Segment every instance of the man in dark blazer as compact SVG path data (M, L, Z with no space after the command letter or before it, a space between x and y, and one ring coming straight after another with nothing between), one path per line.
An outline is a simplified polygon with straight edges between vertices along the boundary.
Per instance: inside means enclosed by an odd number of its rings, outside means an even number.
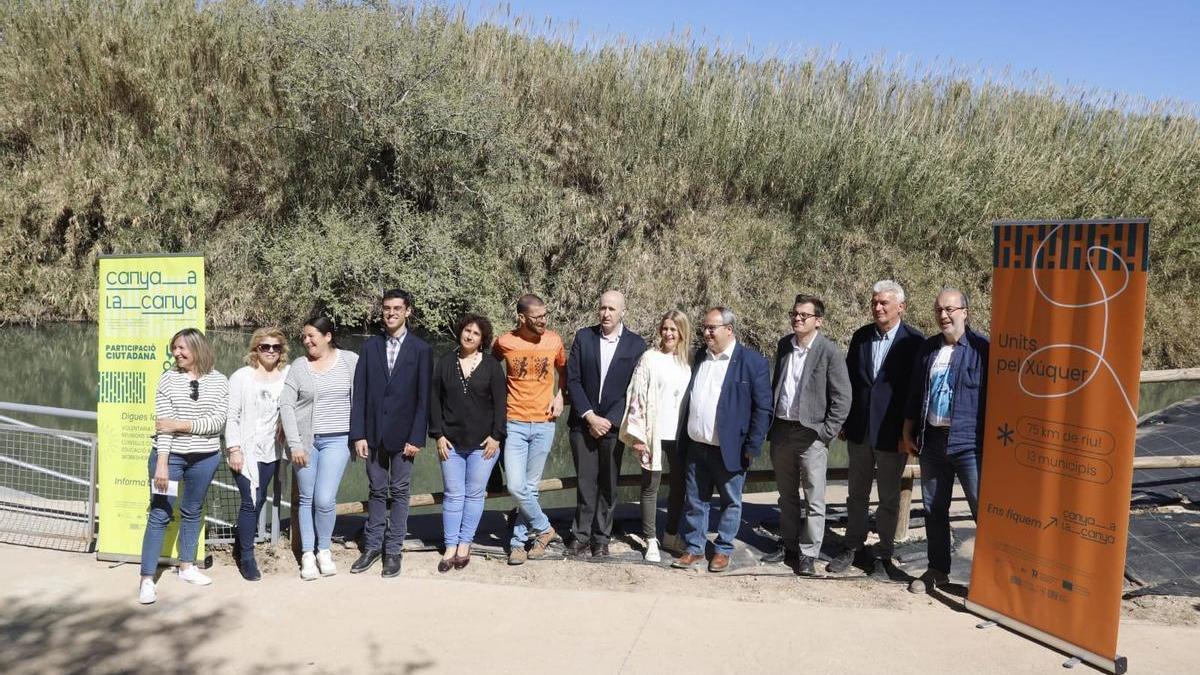
M690 383L681 408L678 442L686 460L686 512L679 532L686 543L687 551L672 563L674 568L691 569L703 561L709 518L709 502L714 486L720 495L720 511L714 555L708 566L710 573L728 570L734 541L740 526L743 489L747 470L754 458L759 455L770 424L771 408L770 372L767 358L735 340L735 315L727 307L714 307L706 313L702 325L706 347L696 353Z
M625 410L626 394L634 369L647 345L642 338L624 327L625 299L621 293L611 290L601 294L598 310L599 324L578 331L571 346L567 366L567 386L572 409L568 419L570 443L578 480L576 512L572 527L574 539L569 551L576 555L608 556L618 479L624 447L617 437Z
M369 484L368 518L363 552L351 568L352 573L363 573L382 557L384 578L399 575L402 549L406 532L413 461L425 444L427 432L431 368L431 351L428 344L406 329L406 323L412 312L412 297L406 290L394 289L384 293L382 302L383 334L371 337L363 343L354 376L349 436L357 455L365 460ZM390 516L387 502L391 499Z
M846 361L853 393L850 415L843 428L843 435L848 442L849 468L847 509L848 518L843 551L827 565L827 572L840 573L848 569L866 542L868 527L868 511L872 481L876 481L878 488L876 523L879 539L872 557L863 561L872 570L876 559L890 561L894 550L894 538L899 509L901 477L909 455L900 449L905 404L916 354L925 336L902 320L906 309L904 289L892 280L881 280L873 286L870 306L873 321L857 330L850 341Z
M789 316L793 333L782 337L777 346L773 383L773 419L770 433L771 455L778 490L782 541L780 549L764 558L765 562L779 562L795 556L799 575L815 576L815 562L819 558L825 529L825 493L829 443L839 432L849 412L851 391L844 357L837 345L820 333L825 311L824 302L816 296L801 294L796 296ZM803 509L800 496L803 491Z

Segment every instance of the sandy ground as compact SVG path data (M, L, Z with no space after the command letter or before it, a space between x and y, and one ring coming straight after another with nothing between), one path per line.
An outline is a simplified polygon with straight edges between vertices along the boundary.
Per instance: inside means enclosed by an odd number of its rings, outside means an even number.
M857 672L930 673L1060 672L1065 656L1003 628L976 629L981 619L962 610L960 597L912 595L903 583L867 577L858 569L840 578L800 579L781 567L744 563L725 576L638 563L636 554L620 543L612 551L623 564L549 559L514 567L477 555L465 570L438 575L436 552L406 552L402 577L382 580L378 566L364 575L347 574L356 551L337 550L338 576L301 582L287 551L260 551L260 560L272 571L260 583L243 582L222 551L214 551L213 586L192 588L167 571L160 582L158 603L143 607L136 602L137 566L97 562L93 556L0 544L0 673L254 672L347 673L442 673L480 669L499 673L774 672ZM1124 601L1119 651L1128 658L1131 672L1197 673L1194 645L1200 638L1200 602L1196 598L1147 598Z

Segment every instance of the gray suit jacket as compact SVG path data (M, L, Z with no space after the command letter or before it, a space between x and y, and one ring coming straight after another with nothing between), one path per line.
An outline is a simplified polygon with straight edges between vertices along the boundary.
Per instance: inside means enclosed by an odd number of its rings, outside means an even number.
M801 379L800 408L800 424L815 431L822 442L827 444L837 435L850 412L852 392L844 356L836 344L819 332L814 339L806 358ZM773 380L774 404L778 403L785 366L792 351L792 335L788 334L779 340L777 347Z

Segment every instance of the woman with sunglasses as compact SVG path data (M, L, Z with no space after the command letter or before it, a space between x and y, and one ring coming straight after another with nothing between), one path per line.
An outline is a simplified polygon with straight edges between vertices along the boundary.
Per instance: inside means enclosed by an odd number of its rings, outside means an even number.
M336 519L336 497L345 468L350 458L349 429L353 377L358 358L358 354L337 348L332 320L317 316L304 324L301 340L307 354L294 361L285 379L280 402L280 414L291 462L294 467L299 495L297 511L301 536L302 555L300 577L305 580L337 574L330 547L332 534Z
M180 523L177 541L180 579L195 585L210 585L212 580L194 566L201 522L201 510L219 462L220 437L225 425L229 384L224 375L214 369L213 353L204 333L189 327L175 334L168 345L175 363L173 368L164 372L158 382L155 400L156 433L148 464L151 487L150 504L141 555L139 600L143 605L155 602L157 595L154 577L163 547L166 527L172 519L175 502L180 498Z
M255 557L255 535L259 516L265 502L268 486L272 485L284 448L279 420L279 401L288 367L286 363L288 349L283 332L274 326L256 330L251 336L249 351L244 359L247 365L234 372L229 381L230 394L225 434L228 464L233 473L241 498L235 537L235 553L239 570L244 579L254 582L262 578Z

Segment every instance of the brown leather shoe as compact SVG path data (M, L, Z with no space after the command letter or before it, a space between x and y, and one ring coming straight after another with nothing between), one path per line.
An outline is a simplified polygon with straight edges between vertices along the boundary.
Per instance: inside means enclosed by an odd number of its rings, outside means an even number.
M674 561L671 566L677 569L692 569L699 563L703 562L705 558L703 554L693 554L689 552L683 554Z
M720 553L715 553L712 559L709 563L708 570L709 572L718 573L726 571L729 567L730 563L730 556Z

